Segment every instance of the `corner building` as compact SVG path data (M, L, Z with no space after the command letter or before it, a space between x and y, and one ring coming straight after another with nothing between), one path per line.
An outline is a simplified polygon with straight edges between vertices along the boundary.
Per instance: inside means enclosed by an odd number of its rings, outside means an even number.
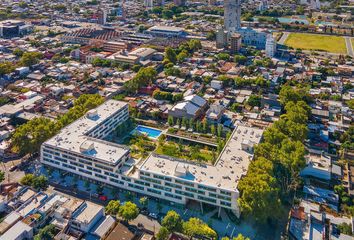
M45 165L78 175L85 179L123 189L181 204L186 204L190 201L209 204L221 208L229 209L239 216L240 212L237 204L238 192L237 185L242 176L247 173L248 166L253 157L253 148L261 139L264 130L241 125L237 125L226 145L214 165L195 163L153 153L146 159L139 161L130 157L130 148L104 140L117 126L129 118L128 107L127 103L113 100L109 100L103 104L61 130L61 132L44 143L41 148L41 162Z

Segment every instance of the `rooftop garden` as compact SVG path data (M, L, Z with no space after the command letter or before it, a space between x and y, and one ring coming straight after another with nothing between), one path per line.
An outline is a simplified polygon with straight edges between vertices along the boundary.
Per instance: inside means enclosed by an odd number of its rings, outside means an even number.
M182 159L207 163L214 164L218 156L214 148L205 145L199 144L188 145L181 142L178 143L173 141L166 141L165 136L160 136L157 147L155 153L169 156Z

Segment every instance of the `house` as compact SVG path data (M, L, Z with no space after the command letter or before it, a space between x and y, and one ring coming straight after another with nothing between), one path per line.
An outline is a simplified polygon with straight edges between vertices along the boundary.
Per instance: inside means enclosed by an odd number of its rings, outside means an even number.
M21 221L19 221L2 235L0 238L0 240L15 240L32 239L33 237L33 228L26 224Z
M95 235L101 239L106 239L116 225L116 220L111 216L106 216L104 219L96 224L97 227L91 232Z
M107 240L118 240L116 239L123 240L132 240L136 238L136 234L134 232L124 225L120 223L118 224L117 224L110 234L104 239Z
M104 209L103 207L98 205L91 202L87 202L82 203L80 207L76 210L73 212L71 226L75 229L86 233L90 231L93 226L104 216Z
M197 95L191 95L184 97L184 101L177 103L173 108L169 110L168 114L176 118L180 118L195 119L201 116L204 112L207 106L207 101L203 98Z
M206 113L206 118L208 122L213 123L220 123L220 122L225 111L226 110L224 106L216 104L212 104Z

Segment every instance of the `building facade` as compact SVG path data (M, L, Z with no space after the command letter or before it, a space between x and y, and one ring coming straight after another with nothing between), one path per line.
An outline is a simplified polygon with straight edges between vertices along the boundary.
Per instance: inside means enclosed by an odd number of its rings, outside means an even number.
M267 34L266 43L265 50L267 58L268 57L274 57L276 53L277 47L277 43L273 36L270 33L268 36Z
M224 0L224 24L225 30L233 32L237 31L241 26L241 0Z

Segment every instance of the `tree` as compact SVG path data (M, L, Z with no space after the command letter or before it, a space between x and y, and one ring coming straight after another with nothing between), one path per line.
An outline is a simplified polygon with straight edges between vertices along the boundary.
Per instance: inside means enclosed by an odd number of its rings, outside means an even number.
M242 234L238 234L238 236L233 238L232 240L250 240L250 239L243 236ZM222 240L230 240L229 237L223 237Z
M162 222L162 226L166 228L169 232L180 232L182 229L182 225L183 223L181 218L179 214L172 210L169 210L166 215L163 219Z
M170 234L170 233L166 227L161 227L159 231L156 236L156 239L159 240L167 240Z
M216 57L219 61L220 60L228 61L230 59L230 55L227 53L220 53L219 54L218 53Z
M248 172L246 176L241 179L238 185L238 188L242 196L237 200L240 206L243 213L247 215L252 215L257 221L264 222L270 217L274 217L278 216L278 211L280 207L279 190L277 186L277 182L274 176L273 177L274 166L272 162L264 158L260 158L250 163Z
M56 230L55 225L51 224L47 225L44 228L40 229L38 234L34 236L34 240L49 240L54 239L56 232Z
M5 180L5 172L4 172L0 170L0 183Z
M245 64L247 61L247 57L246 57L242 55L235 55L234 58L234 62L240 64Z
M38 189L39 191L39 189L43 190L47 188L48 186L48 180L45 176L41 175L42 176L38 176L34 178L32 183L31 185L34 189Z
M290 86L287 85L282 87L279 93L279 99L283 106L287 104L285 103L292 102L296 103L297 101L301 101L308 99L308 95L306 89L300 88L293 88Z
M13 50L13 54L18 57L22 57L22 56L24 53L24 51L18 48L17 48Z
M120 201L118 200L113 200L109 201L109 202L105 208L105 213L110 215L114 215L114 216L118 214L120 206Z
M183 63L188 56L189 56L188 51L184 50L180 52L176 57L176 58L179 63Z
M218 124L217 127L217 136L220 137L222 136L223 128L222 124Z
M1 62L0 65L0 76L5 75L3 74L8 74L14 71L15 71L15 65L13 63L5 61L6 62Z
M216 32L215 31L211 31L207 33L206 38L207 40L212 41L216 40Z
M247 104L251 106L251 107L255 107L256 106L260 107L261 103L261 97L257 95L251 94L253 95L250 95L247 101Z
M173 48L169 47L168 46L165 50L165 56L164 54L165 59L174 64L177 62L177 58L176 53Z
M142 197L139 199L139 203L144 207L142 208L146 208L148 205L148 198L146 197Z
M22 125L17 128L11 138L12 142L12 147L13 151L22 154L31 154L38 151L42 143L48 139L56 134L58 129L54 121L43 117L38 117L40 118L35 118Z
M168 124L169 126L173 126L174 124L174 120L173 116L168 116Z
M352 236L353 232L352 231L352 225L350 224L348 224L344 222L345 223L338 224L338 229L341 231L339 232L347 235Z
M218 238L216 232L212 229L205 223L201 220L197 218L190 218L188 221L183 223L183 233L190 237L192 237L196 235L208 237L214 239Z
M22 185L31 186L34 180L35 176L32 174L27 174L21 178L20 182Z
M134 219L138 216L139 212L137 205L129 201L128 201L123 204L125 205L120 206L118 213L118 214L123 220L128 222Z
M23 66L27 66L29 67L38 63L41 58L43 58L43 54L39 52L24 52L20 60L21 65Z
M212 135L215 135L216 131L215 126L213 123L210 127L210 131Z

